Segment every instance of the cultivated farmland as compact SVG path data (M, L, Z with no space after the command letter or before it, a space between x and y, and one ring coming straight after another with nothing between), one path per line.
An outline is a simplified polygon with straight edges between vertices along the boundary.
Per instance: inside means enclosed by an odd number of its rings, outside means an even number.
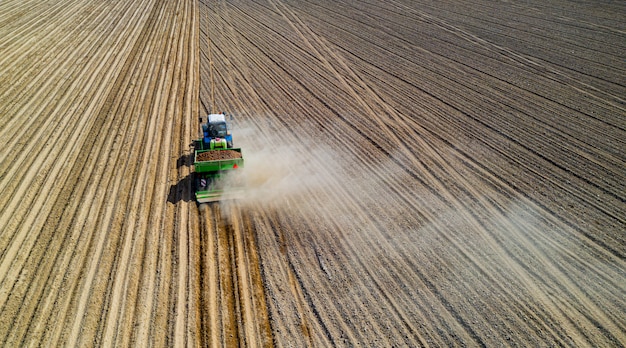
M508 1L199 0L61 0L57 1L11 0L0 2L0 346L366 346L625 346L626 339L626 5L620 2ZM198 117L221 110L233 115L234 144L242 149L246 164L240 175L248 188L240 200L198 205L193 196L193 139L199 136Z

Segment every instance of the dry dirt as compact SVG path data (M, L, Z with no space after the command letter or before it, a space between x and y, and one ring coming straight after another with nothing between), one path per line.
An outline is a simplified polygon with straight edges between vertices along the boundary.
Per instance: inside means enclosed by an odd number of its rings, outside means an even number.
M211 161L218 160L233 159L242 158L241 153L236 151L230 150L221 150L217 151L211 151L198 153L196 160L199 161Z
M551 1L267 0L199 1L183 0L7 0L0 2L0 319L0 346L364 346L626 346L626 3L618 1ZM222 111L234 114L234 144L244 150L247 191L242 200L198 206L193 199L191 142L199 134L198 116Z

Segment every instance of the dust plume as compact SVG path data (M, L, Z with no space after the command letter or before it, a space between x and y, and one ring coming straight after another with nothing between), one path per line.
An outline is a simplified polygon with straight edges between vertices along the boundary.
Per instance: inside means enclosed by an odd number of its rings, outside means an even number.
M254 126L239 128L235 136L235 147L241 147L244 159L244 166L228 178L229 185L244 188L236 203L239 207L257 207L271 204L273 207L288 206L316 192L320 192L330 186L337 185L336 174L340 170L339 157L330 143L320 142L304 134L299 134L297 137L291 134L270 135L267 131ZM229 202L223 202L227 207Z

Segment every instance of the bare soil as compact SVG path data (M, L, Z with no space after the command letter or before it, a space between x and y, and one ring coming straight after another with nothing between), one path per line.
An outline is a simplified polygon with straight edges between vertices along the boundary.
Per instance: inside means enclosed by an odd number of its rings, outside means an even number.
M505 1L200 0L58 1L0 1L0 282L0 346L408 346L565 346L626 347L626 6L623 2ZM224 111L233 114L234 145L243 149L246 163L240 177L248 185L243 198L198 206L193 197L193 141L199 134L198 116Z
M201 161L223 160L228 159L233 159L242 158L241 152L230 150L214 150L212 151L202 152L197 155L196 160Z

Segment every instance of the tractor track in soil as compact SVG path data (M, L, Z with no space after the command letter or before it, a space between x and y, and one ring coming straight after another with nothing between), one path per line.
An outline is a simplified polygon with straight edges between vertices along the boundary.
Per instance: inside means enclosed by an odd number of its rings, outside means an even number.
M575 3L558 0L505 4L481 0L461 1L236 0L8 1L0 4L0 216L0 346L144 346L626 346L626 240L626 154L625 7L622 3ZM234 114L235 145L242 148L249 189L242 201L196 205L192 185L192 141L198 134L198 116L222 111ZM215 85L212 93L210 56L213 60Z
M289 204L272 203L256 218L266 220L257 230L271 321L277 345L340 345L362 341L372 345L448 345L460 342L491 345L512 339L570 345L593 344L592 325L576 322L583 306L586 320L599 316L607 342L622 342L624 321L598 298L606 296L624 305L613 295L623 288L623 272L616 268L610 271L570 251L586 244L602 262L617 265L623 263L623 239L618 232L623 224L623 129L620 72L625 67L614 59L620 56L596 44L594 54L605 53L606 64L586 51L575 57L582 63L594 58L593 72L553 59L554 50L542 42L555 39L549 28L564 24L561 17L549 17L554 8L541 9L519 6L503 13L504 19L523 11L527 22L510 24L519 27L540 23L533 45L541 49L531 53L492 33L476 32L482 22L498 20L485 17L492 4L462 5L455 12L432 4L420 8L405 2L300 2L296 1L222 2L211 11L219 33L212 38L219 90L216 97L226 110L237 110L267 146L290 146L308 161L327 187L301 191L306 198L306 209L296 203L300 196L284 198ZM332 148L320 147L346 164L301 147L316 144L318 131L325 133ZM582 286L586 266L615 292ZM239 138L245 149L263 148L263 144ZM617 40L622 34L616 29L600 39ZM499 327L500 336L489 339L489 327ZM555 292L566 294L567 300L548 295ZM572 47L573 37L566 37L564 47ZM563 337L561 327L575 335ZM416 35L415 22L421 32L433 35ZM208 89L201 86L201 100ZM374 255L386 255L374 263Z

